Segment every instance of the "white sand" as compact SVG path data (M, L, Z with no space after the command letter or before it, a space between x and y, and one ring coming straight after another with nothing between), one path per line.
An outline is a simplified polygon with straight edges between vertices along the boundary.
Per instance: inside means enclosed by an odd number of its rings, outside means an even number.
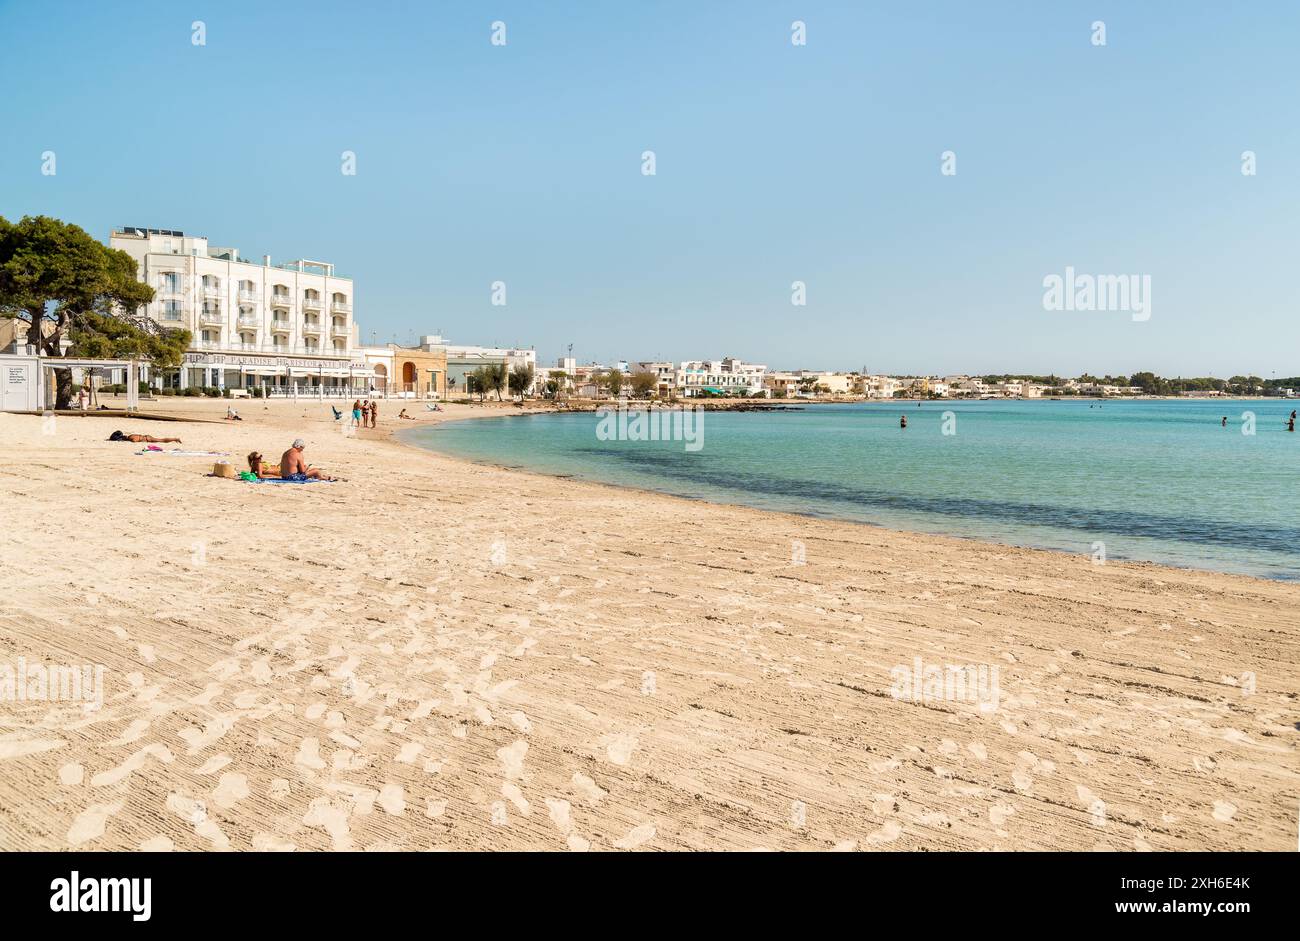
M1296 849L1300 587L1247 578L1074 557L707 504L461 463L387 441L399 406L386 402L380 430L345 438L320 403L243 403L241 425L60 417L47 435L41 418L0 415L0 558L6 578L0 610L0 663L102 664L104 705L0 701L0 847L7 849L782 849ZM299 433L309 440L308 458L350 479L334 485L256 486L205 477L210 460L145 455L102 439L116 428L183 437L184 447L231 451L235 462L254 446L273 460ZM986 715L971 703L895 700L890 668L927 663L998 666L999 705ZM217 420L226 402L164 399L159 409ZM805 546L806 564L792 565L792 542Z

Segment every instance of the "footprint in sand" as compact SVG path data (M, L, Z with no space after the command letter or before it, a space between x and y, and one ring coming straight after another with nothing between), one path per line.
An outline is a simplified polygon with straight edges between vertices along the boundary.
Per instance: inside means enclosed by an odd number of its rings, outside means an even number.
M610 762L616 765L623 766L627 765L632 753L636 749L638 742L637 738L629 733L618 733L620 734L605 736L598 741L605 746L607 755Z
M81 784L84 778L84 768L80 764L72 763L61 767L59 771L59 779L61 784L65 786L75 786Z
M67 840L70 846L77 846L98 838L103 835L108 818L116 814L122 807L121 803L93 805L80 813L74 820L67 834Z
M197 775L209 775L215 773L230 763L232 759L228 756L223 754L211 758L193 772Z
M311 769L320 770L325 769L326 763L319 755L319 740L315 737L302 739L298 753L295 758L295 763Z
M991 824L995 827L1001 827L1009 817L1015 814L1016 810L1014 806L1006 804L1000 804L990 808L989 815Z
M229 809L241 800L249 796L250 792L246 775L236 772L230 772L221 775L217 786L213 792L213 802L220 808Z
M902 834L902 825L897 821L891 820L885 822L880 829L868 836L867 842L876 845L890 843L896 840Z
M576 790L590 806L597 806L603 798L607 796L608 792L598 786L592 778L579 772L573 775L572 782Z
M529 803L524 797L518 786L512 783L508 782L503 784L502 789L502 796L510 800L523 816L531 816L531 809Z
M1215 800L1213 807L1212 817L1217 821L1225 823L1230 821L1238 810L1237 806L1225 800Z
M570 801L552 798L546 798L545 802L548 808L550 819L561 833L566 835L572 830L571 808Z
M644 844L655 836L656 830L653 824L646 823L632 829L623 837L612 844L616 849L630 850L636 848Z
M394 783L387 783L380 790L378 800L380 807L388 814L394 816L403 816L405 809L405 801L403 788L399 785Z
M522 777L524 773L523 764L528 747L528 743L521 739L510 745L497 750L497 757L502 763L504 774L507 779L514 779Z
M253 836L251 843L252 849L257 852L293 852L297 849L293 843L270 834L260 833Z

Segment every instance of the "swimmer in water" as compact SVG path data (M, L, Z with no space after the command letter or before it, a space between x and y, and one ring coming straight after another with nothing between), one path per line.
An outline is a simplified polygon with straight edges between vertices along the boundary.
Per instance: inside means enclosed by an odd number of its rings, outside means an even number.
M1226 427L1227 422L1227 418L1225 415L1222 419L1222 427Z
M907 428L907 419L905 415L900 417L900 428L905 429Z

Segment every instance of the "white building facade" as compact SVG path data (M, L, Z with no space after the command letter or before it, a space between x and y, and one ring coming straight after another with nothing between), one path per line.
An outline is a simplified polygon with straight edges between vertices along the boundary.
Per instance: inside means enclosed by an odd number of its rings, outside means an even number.
M685 397L691 397L713 394L752 394L763 391L766 366L746 363L731 357L725 357L719 360L697 361L683 361L678 368L675 379L676 392Z
M194 336L181 368L162 377L163 383L177 387L260 388L269 394L352 394L368 389L375 374L355 339L358 334L354 318L355 290L351 279L336 274L332 263L302 260L273 265L268 254L259 262L241 257L237 249L210 246L207 239L172 230L126 227L112 231L109 247L126 252L136 260L138 278L155 289L155 300L145 307L147 315L162 326L187 329Z

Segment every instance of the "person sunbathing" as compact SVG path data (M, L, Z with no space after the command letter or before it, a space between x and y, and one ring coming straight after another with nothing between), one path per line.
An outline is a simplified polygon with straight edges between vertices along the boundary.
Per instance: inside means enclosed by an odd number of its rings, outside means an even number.
M247 458L251 473L260 478L280 477L279 468L269 467L265 465L263 456L259 452L255 451L249 454Z
M162 438L135 433L129 434L125 434L120 431L116 431L109 437L108 441L139 443L182 443L181 439L173 437L166 438Z
M318 479L327 481L335 479L306 463L302 455L306 445L303 439L296 439L288 450L283 454L279 468L281 477L288 480L303 481L310 479Z
M413 416L408 415L404 407L400 412L398 418L401 419L415 420Z

